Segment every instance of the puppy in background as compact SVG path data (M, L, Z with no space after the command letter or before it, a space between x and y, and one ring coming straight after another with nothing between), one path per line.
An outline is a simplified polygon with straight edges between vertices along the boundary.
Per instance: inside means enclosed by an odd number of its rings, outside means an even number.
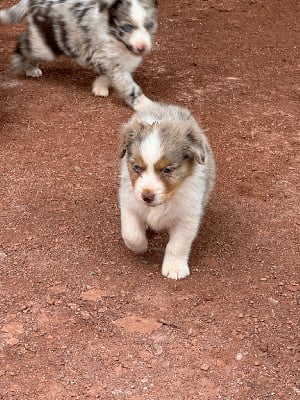
M152 105L134 114L130 121L126 124L122 132L121 179L119 194L121 217L121 229L123 240L128 248L137 253L144 253L147 249L146 229L149 227L155 231L167 230L169 234L169 241L166 248L162 268L162 275L174 279L180 279L189 275L188 260L191 246L196 236L204 210L215 181L215 165L212 151L206 137L194 118L187 109L175 106L156 103Z
M63 54L73 58L82 66L92 67L99 76L94 81L92 91L96 96L108 96L110 86L114 86L123 99L133 108L143 107L151 103L133 79L132 74L141 62L144 55L151 50L153 39L157 26L157 0L23 0L8 9L0 10L0 22L13 24L20 23L26 16L28 23L28 30L20 36L12 61L13 70L18 73L25 70L27 76L39 77L43 74L37 63L41 61L52 61L59 55Z

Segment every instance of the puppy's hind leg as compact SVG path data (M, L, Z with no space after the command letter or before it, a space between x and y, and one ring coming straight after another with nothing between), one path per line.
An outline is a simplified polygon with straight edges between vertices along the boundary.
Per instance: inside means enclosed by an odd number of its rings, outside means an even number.
M17 73L24 71L25 71L26 75L27 76L34 77L38 77L42 76L42 71L38 66L37 62L29 60L23 59L25 58L18 54L15 54L12 59L12 67L14 72Z
M15 53L12 58L12 68L15 73L19 73L25 71L26 75L27 76L34 77L38 77L42 76L42 71L38 66L37 62L30 60L27 59L20 54L16 53Z
M26 34L20 36L16 50L12 58L12 68L15 73L19 73L25 71L26 76L37 77L42 76L42 72L38 65L37 61L30 57L30 43Z
M109 93L109 88L110 82L109 78L105 75L101 75L97 77L93 83L92 89L92 93L96 96L107 97Z

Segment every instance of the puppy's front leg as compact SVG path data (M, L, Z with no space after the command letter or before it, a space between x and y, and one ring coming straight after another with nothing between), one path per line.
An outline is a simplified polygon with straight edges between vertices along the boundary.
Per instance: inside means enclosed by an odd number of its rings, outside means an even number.
M152 104L152 101L148 97L143 94L142 90L133 79L131 73L127 71L116 71L110 75L109 73L109 78L112 84L129 106L130 106L135 110L139 110L148 106Z
M162 268L162 274L167 277L173 279L180 279L184 278L189 275L188 259L192 243L195 237L197 232L198 226L187 226L179 225L170 231L170 236L169 241L167 245L164 257Z
M109 83L110 85L109 79L105 76L107 75L99 75L94 81L93 83L92 92L95 96L107 97L109 93Z
M127 247L134 252L140 254L146 251L148 246L148 242L146 236L146 227L144 223L140 219L138 215L129 209L123 206L121 209L121 231L122 237Z

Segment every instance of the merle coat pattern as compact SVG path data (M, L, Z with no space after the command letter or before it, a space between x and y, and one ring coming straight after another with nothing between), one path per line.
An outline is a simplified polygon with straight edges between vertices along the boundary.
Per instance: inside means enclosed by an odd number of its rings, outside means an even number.
M150 51L157 25L157 2L153 0L22 0L8 9L0 11L0 21L6 23L17 23L27 18L28 28L18 39L17 47L12 60L12 65L15 72L25 71L27 76L38 77L42 74L37 62L44 61L52 61L59 55L63 54L73 58L81 65L87 67L92 67L98 75L93 84L93 94L107 97L109 86L113 86L127 103L135 109L142 107L152 102L143 93L141 89L133 79L132 74L141 62L143 55Z

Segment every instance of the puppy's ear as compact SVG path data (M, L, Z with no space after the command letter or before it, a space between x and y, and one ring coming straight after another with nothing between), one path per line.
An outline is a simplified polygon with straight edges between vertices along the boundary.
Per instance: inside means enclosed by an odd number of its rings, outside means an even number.
M128 152L132 144L135 140L141 141L142 137L143 137L143 133L147 125L147 124L138 120L132 120L134 121L129 121L124 127L121 136L121 151L120 158L123 158L125 156L126 152Z
M199 128L191 127L186 131L185 136L187 144L185 151L186 151L186 155L191 158L198 162L200 164L204 164L206 159L206 147L205 140L201 133L201 131L199 131Z

